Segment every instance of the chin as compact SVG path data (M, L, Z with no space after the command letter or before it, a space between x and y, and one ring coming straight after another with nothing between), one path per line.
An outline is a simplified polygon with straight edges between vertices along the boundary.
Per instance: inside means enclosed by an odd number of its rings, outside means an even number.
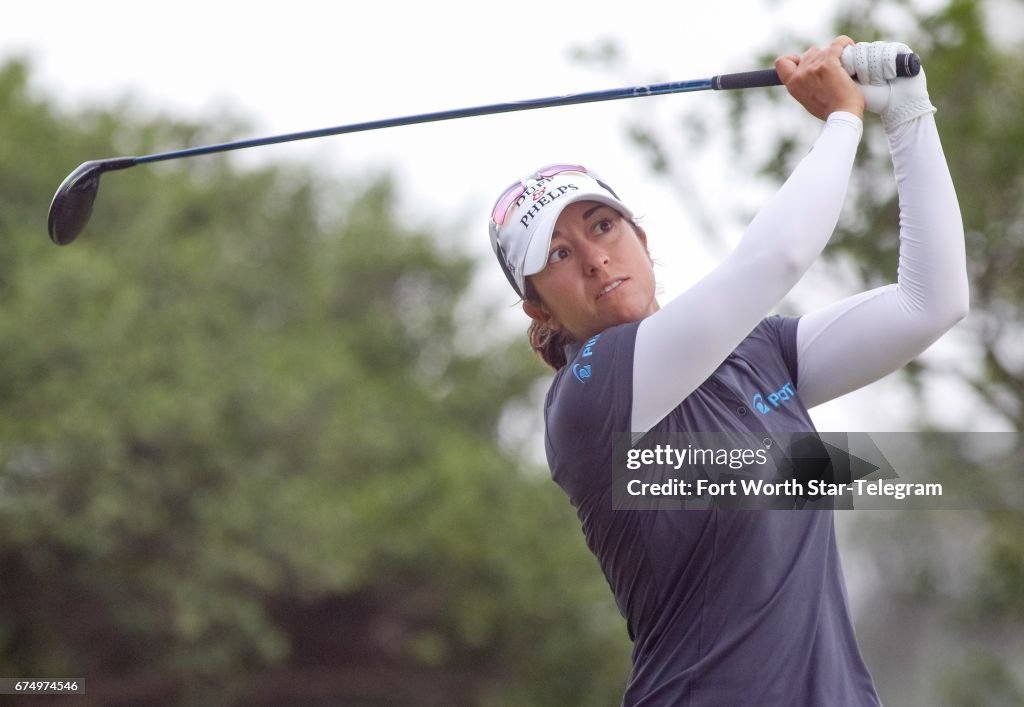
M608 328L613 326L630 323L642 320L647 316L640 308L631 308L617 311L607 319L607 323L604 328Z
M650 301L633 301L628 303L624 303L620 310L622 316L626 318L626 321L637 321L645 318L655 311L651 306Z

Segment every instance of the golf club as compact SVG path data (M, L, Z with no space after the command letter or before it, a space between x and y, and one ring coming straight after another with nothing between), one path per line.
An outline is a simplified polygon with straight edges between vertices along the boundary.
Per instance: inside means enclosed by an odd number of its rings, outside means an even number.
M407 125L533 109L612 100L708 90L731 90L782 85L775 69L768 69L720 75L707 79L689 80L588 92L400 117L184 149L142 156L112 158L85 162L68 175L59 186L51 202L48 215L48 229L51 240L58 245L68 245L78 237L88 223L99 187L100 176L105 172L125 169L136 165L236 150L266 145ZM920 61L916 54L902 54L897 57L897 75L914 76L920 72Z

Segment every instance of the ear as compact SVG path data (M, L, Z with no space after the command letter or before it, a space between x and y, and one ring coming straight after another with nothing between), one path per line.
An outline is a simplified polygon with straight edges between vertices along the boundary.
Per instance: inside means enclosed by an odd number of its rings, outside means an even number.
M551 329L557 331L562 329L561 324L556 320L543 303L536 303L525 299L522 304L523 311L532 319L542 324L546 325Z
M640 226L634 223L634 228L638 237L642 244L649 257L650 255L648 244L648 238L645 230Z

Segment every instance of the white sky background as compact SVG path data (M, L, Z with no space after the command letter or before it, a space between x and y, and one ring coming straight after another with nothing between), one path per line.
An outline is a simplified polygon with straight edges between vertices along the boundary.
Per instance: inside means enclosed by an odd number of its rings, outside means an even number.
M765 48L782 54L802 48L772 45L772 38L795 34L818 37L825 45L833 3L810 0L676 4L646 0L501 4L468 1L334 3L293 0L287 3L178 0L170 5L117 1L9 3L0 30L0 59L15 55L31 58L36 85L69 109L132 94L141 107L187 119L207 118L224 110L249 122L252 132L240 137L268 135L405 115L624 86L696 78L763 67L750 65L750 55ZM414 221L457 226L458 238L446 239L491 260L484 223L495 193L526 171L549 162L578 162L596 168L643 218L659 268L664 300L701 277L722 253L709 255L692 219L669 186L651 176L624 136L625 121L642 111L653 120L675 117L682 101L714 113L726 107L723 94L711 92L538 110L348 135L249 150L244 159L301 160L346 176L388 170L398 175L405 214ZM900 416L878 411L880 400L899 410L901 395L884 382L813 411L821 429L874 431L891 427ZM626 69L612 77L569 60L570 48L613 40L622 48ZM694 165L701 195L711 206L729 203L725 150ZM734 243L741 228L722 213L721 232ZM68 172L84 160L113 155L67 155ZM495 266L487 287L503 288L504 280ZM525 331L526 317L510 310L511 323Z

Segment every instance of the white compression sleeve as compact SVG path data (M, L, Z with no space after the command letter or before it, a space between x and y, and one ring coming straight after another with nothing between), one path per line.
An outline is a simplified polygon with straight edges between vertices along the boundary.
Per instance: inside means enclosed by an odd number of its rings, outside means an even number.
M646 432L680 403L706 379L798 281L822 251L837 224L862 131L862 121L851 113L837 112L830 115L819 138L782 187L748 226L736 248L717 268L639 325L634 351L632 429L634 433Z
M798 362L798 391L804 404L809 408L866 385L905 365L967 314L969 296L962 221L954 188L943 154L933 116L929 114L897 127L889 137L899 196L900 238L897 283L857 295L801 317L797 330Z

